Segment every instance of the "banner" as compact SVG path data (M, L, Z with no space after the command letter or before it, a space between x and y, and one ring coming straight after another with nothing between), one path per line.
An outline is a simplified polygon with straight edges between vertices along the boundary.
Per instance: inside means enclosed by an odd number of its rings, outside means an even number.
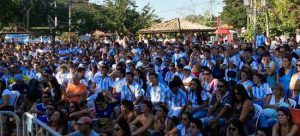
M16 43L23 44L27 43L29 39L29 34L6 34L4 40L4 42L12 42Z

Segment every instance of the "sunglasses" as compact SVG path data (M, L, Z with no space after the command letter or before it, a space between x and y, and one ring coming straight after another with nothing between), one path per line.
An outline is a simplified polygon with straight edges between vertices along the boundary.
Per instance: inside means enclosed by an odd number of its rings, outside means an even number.
M300 67L300 64L296 64L297 67Z
M236 131L236 128L230 127L229 126L229 131L233 131L232 132Z

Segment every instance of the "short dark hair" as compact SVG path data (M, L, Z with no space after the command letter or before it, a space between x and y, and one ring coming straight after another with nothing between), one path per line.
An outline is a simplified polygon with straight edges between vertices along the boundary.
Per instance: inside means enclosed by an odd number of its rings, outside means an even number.
M151 76L155 76L157 80L158 76L156 73L152 72L149 74L149 78Z
M130 72L126 72L126 75L132 75L130 76L134 77L134 73Z
M202 128L202 124L201 120L195 119L196 118L192 118L190 121L190 123L194 123L197 127L197 128L201 130Z
M132 101L126 100L125 99L121 101L121 105L125 105L123 106L127 107L131 112L134 108L134 106Z
M171 81L169 84L169 88L172 89L179 86L179 83L178 85L176 81Z
M183 65L179 63L178 65L177 63L177 67L183 69Z
M151 110L153 106L151 101L147 100L145 100L141 103L147 105L147 107Z
M228 82L224 79L219 79L218 82L222 82L227 89L228 87Z
M248 47L247 46L244 50L244 52L248 52L252 53L252 48Z

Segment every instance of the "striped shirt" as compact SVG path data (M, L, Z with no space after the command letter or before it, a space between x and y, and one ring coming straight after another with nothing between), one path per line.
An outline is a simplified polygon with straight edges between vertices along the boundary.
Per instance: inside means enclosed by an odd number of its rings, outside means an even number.
M190 101L193 108L196 108L200 106L197 101L198 99L197 100L197 95L189 89L188 88L189 93L188 94L188 100ZM201 90L201 93L200 93L202 101L207 101L208 99L208 97L205 91L203 90Z
M150 97L150 99L152 103L156 103L160 102L162 97L161 97L163 93L163 91L165 88L166 87L162 84L160 83L159 82L157 86L153 86L152 83L150 83L147 88L147 92L146 95L149 99Z
M241 70L244 66L244 64L248 64L251 68L251 69L256 70L258 70L258 64L259 66L258 62L252 59L250 62L245 61L247 60L242 60L239 67Z
M264 83L259 86L254 85L252 88L254 98L261 99L266 97L267 95L272 94L272 91L268 84L269 83Z
M122 86L121 91L121 100L124 100L135 101L137 97L142 96L143 96L143 91L139 84L138 84L135 82L134 81L131 85L125 84Z
M122 77L124 78L117 80L114 81L113 88L116 89L116 93L120 93L121 91L122 85L123 87L126 83L126 78Z
M250 80L246 80L248 81L242 82L241 80L236 83L239 84L243 85L247 92L250 97L250 90L248 90L248 88L253 86L255 84Z
M206 66L211 69L212 69L212 67L209 63L208 60L204 59L203 58L200 62L200 66ZM212 59L209 60L214 64L216 64L216 61Z
M97 78L96 76L92 82L96 83L97 88L97 92L101 92L104 88L107 92L108 91L111 89L114 82L112 78L108 76L105 77L101 76L97 76Z
M165 76L165 80L164 78L165 82L169 83L174 76L175 74L175 70L174 72L168 71Z

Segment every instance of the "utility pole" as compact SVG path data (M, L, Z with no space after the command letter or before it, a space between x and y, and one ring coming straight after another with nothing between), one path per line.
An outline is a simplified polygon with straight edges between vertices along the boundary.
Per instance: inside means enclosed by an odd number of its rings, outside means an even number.
M69 31L68 38L69 43L71 41L70 37L71 31L71 11L72 5L70 2L69 7L69 17L68 22L69 20L69 24L68 33Z
M213 15L212 11L213 13L213 8L214 0L210 0L208 4L210 5L208 5L209 11L209 19L211 22L212 18L212 13Z
M57 26L57 8L56 1L54 1L55 15L55 20L54 18L55 24L55 29Z
M71 10L72 6L73 5L69 4L69 16L68 20L69 22L69 26L68 31L71 32Z
M266 14L265 18L266 24L266 36L269 37L269 21L268 17L269 19L268 8L268 4L267 0L262 0L261 2L264 7L265 12Z
M254 21L254 43L255 49L257 47L256 43L257 37L256 28L257 30L257 17L256 19L257 13L257 9L256 0L253 1L253 7L254 5L253 9Z
M247 23L247 27L246 25L247 28L247 32L249 30L250 18L249 16L250 12L250 1L248 0L244 0L244 4L246 7L246 13L247 21L246 19Z

